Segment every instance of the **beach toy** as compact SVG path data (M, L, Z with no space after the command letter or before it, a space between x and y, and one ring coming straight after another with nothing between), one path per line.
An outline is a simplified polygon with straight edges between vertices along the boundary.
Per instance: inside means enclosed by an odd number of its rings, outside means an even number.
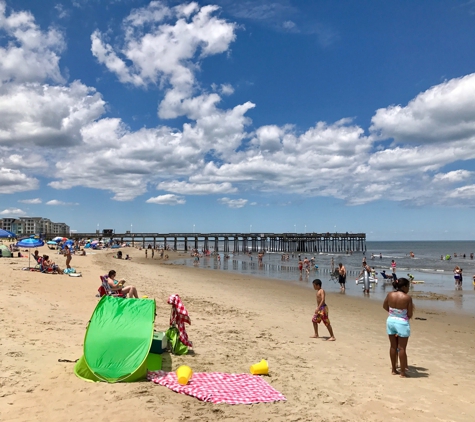
M183 365L178 368L176 372L177 376L177 380L179 384L184 385L188 384L188 383L191 378L193 373L192 369L189 366Z
M263 359L261 362L255 364L250 367L250 371L252 375L267 375L268 373L268 365L267 361Z
M143 296L141 297L143 298L147 298L149 297L145 295Z

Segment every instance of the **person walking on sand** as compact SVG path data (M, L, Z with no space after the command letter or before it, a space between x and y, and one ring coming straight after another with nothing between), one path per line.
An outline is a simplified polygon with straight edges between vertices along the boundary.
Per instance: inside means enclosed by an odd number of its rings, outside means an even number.
M370 267L366 262L367 261L363 261L363 268L358 276L358 279L363 276L364 276L363 283L364 281L364 294L369 294L371 285L370 284L370 277L371 271L372 271Z
M68 246L66 244L65 249L65 253L64 251L66 258L66 266L69 270L71 268L70 263L72 258L71 253L71 252Z
M339 272L339 281L341 293L345 291L346 279L346 269L342 263L339 263L338 274Z
M336 340L332 329L328 315L329 315L328 307L325 302L325 292L322 288L322 283L320 279L316 279L312 281L314 289L317 291L316 297L317 305L312 321L314 329L314 335L310 338L319 338L318 331L318 325L321 321L326 326L329 332L330 336L331 337L326 340L330 341L334 341Z
M404 278L400 278L393 282L394 292L390 292L386 297L383 304L383 308L389 313L387 320L387 333L389 337L390 345L390 357L393 375L399 374L396 367L398 356L400 363L400 377L407 377L406 373L407 367L407 358L406 349L410 333L410 327L409 320L413 315L413 305L412 298L408 294L410 283L408 279Z

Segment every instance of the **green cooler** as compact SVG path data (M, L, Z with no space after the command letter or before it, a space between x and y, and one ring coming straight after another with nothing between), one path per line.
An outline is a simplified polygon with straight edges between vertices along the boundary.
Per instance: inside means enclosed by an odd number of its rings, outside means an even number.
M165 332L154 332L153 338L151 346L150 353L159 354L161 354L167 350L167 342L168 344L167 338L165 334Z

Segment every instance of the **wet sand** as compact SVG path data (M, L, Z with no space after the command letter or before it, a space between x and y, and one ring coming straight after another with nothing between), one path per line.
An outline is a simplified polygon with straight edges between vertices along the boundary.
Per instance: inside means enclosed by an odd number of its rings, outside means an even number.
M94 420L99 421L202 420L303 421L383 421L404 419L414 421L472 421L475 410L475 365L472 359L475 346L475 317L430 309L418 304L408 346L409 380L391 375L385 326L386 314L378 301L329 292L326 298L337 342L309 338L313 331L311 321L315 305L315 294L308 286L176 265L163 265L157 258L145 260L143 251L130 248L123 251L134 257L132 261L112 259L113 251L101 251L85 257L73 256L72 265L84 275L79 278L22 271L28 259L0 259L0 280L4 289L0 299L0 318L3 328L0 344L0 421L58 421ZM131 384L87 383L75 377L72 364L57 359L75 360L80 357L86 326L98 300L95 295L100 283L99 276L114 268L119 278L125 278L136 286L140 294L155 298L157 302L156 328L164 331L168 326L170 308L166 301L170 294L179 293L190 314L192 323L187 331L195 347L195 355L166 358L167 365L173 370L184 362L196 372L248 373L250 365L264 358L269 361L270 373L266 380L288 398L286 402L236 406L207 404L145 381ZM64 266L64 258L53 254L53 259ZM322 326L319 333L327 338L327 330Z

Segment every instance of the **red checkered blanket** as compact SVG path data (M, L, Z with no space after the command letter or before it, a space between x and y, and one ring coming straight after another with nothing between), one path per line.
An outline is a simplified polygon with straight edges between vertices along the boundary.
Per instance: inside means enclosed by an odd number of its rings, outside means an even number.
M154 371L147 374L148 380L160 385L164 386L178 393L193 396L205 402L235 404L248 404L264 402L286 401L285 397L271 386L261 377L247 374L207 373L195 373L187 385L179 385L175 372Z
M172 304L172 310L170 318L170 326L175 325L177 326L179 332L179 336L180 340L185 346L192 347L192 342L188 338L185 327L185 323L192 325L188 312L182 302L178 294L172 294L168 300L168 304Z

